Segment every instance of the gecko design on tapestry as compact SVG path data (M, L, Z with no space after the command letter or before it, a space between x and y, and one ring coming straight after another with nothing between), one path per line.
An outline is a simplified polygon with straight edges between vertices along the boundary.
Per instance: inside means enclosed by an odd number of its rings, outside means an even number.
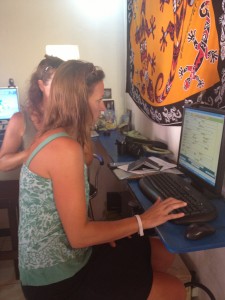
M197 81L197 87L200 88L204 87L204 80L199 78L198 73L198 71L200 68L204 59L209 59L210 62L213 63L217 60L218 60L218 55L217 50L208 50L207 44L210 32L210 16L209 11L207 8L208 3L209 5L209 1L206 1L201 4L199 11L199 14L201 18L205 18L206 19L203 33L201 41L199 43L196 39L196 30L191 30L188 34L188 43L192 42L194 46L194 47L198 52L196 57L193 63L193 65L189 65L185 67L180 67L179 70L179 75L180 79L182 79L185 73L188 72L190 73L189 77L184 80L183 88L186 90L189 88L192 81L195 80Z
M157 123L165 125L175 125L180 123L182 119L182 112L184 101L189 100L196 102L198 97L198 93L202 93L206 91L202 100L209 102L209 97L213 98L212 106L221 106L224 101L224 93L222 88L218 88L222 76L221 70L222 68L221 61L225 56L220 50L221 41L224 42L224 23L225 17L220 13L225 11L225 0L218 1L214 0L128 0L128 17L127 80L127 84L126 89L134 102L148 117ZM219 32L221 37L219 42Z
M145 96L146 92L150 103L155 101L159 103L163 102L167 96L171 88L174 78L176 71L181 45L183 34L183 25L185 18L186 13L187 5L192 6L193 4L193 0L185 1L177 0L173 0L173 4L174 22L170 21L166 29L161 28L162 36L160 40L161 46L160 51L164 52L167 46L167 37L169 36L171 41L173 42L173 53L170 73L169 74L165 88L162 92L159 92L162 87L164 81L164 77L163 72L159 74L156 80L155 89L151 79L149 75L148 68L150 63L151 70L151 74L155 73L156 60L156 56L154 52L150 55L147 51L147 44L146 40L151 34L154 40L154 31L156 27L155 22L155 17L152 16L150 19L150 23L149 27L146 19L144 19L146 6L146 0L143 0L141 7L141 13L142 19L140 27L136 28L135 42L140 44L140 52L142 65L142 69L139 71L140 77L140 81L137 85ZM167 0L160 0L160 10L163 11L165 4L169 4L171 2ZM143 36L146 34L146 38Z

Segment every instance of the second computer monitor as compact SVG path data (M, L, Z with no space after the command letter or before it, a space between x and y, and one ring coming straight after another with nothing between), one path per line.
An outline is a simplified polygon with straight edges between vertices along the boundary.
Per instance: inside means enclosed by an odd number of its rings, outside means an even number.
M18 88L16 87L0 87L0 121L5 120L9 120L13 114L19 111L19 103Z

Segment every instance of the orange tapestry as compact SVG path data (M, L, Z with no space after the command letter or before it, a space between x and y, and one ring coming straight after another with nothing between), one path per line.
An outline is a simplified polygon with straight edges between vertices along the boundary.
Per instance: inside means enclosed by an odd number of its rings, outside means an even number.
M143 112L156 122L166 125L180 124L182 117L182 108L185 101L196 101L190 96L195 95L204 94L206 90L212 87L221 80L218 67L220 48L220 41L218 35L215 12L215 8L212 1L196 0L177 1L163 0L132 0L128 2L128 45L127 78L127 91L135 102ZM221 0L220 3L220 12L222 12Z

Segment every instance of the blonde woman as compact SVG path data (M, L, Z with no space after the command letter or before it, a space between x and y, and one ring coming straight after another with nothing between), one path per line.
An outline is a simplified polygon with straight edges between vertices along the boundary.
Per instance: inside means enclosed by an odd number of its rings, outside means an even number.
M77 299L88 300L92 299L105 300L125 299L134 300L185 300L185 289L182 283L174 277L154 268L157 264L154 260L160 255L158 259L163 266L164 257L155 249L155 245L151 247L149 237L143 234L142 229L152 228L172 219L183 217L182 213L174 214L172 210L185 206L184 202L171 198L162 201L158 200L153 206L138 217L131 217L116 221L90 221L87 214L89 197L87 170L84 155L84 147L89 137L89 128L97 119L100 113L104 109L102 99L104 91L104 72L91 63L73 60L64 63L58 68L53 79L49 100L46 105L42 131L30 149L28 158L22 167L20 179L20 214L19 237L19 265L21 284L26 299L50 300Z

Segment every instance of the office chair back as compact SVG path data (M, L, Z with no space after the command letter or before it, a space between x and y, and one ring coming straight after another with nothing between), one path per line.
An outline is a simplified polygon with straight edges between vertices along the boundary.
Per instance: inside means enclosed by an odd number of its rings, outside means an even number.
M98 164L95 170L94 183L91 183L89 179L89 213L90 218L94 219L93 211L92 206L92 199L96 197L98 192L98 181L99 173L101 169L101 168L104 164L104 160L102 156L98 154L94 153L93 155L94 159L98 161Z

